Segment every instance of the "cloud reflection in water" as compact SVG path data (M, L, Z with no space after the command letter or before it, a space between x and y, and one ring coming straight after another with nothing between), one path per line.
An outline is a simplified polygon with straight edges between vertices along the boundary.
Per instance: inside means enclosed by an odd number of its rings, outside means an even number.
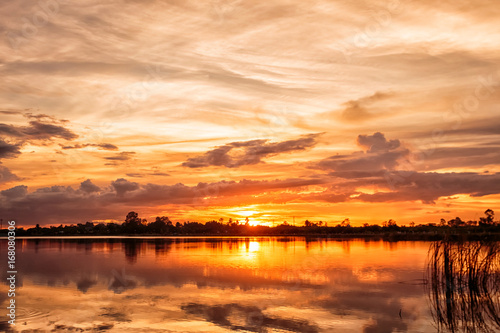
M239 331L271 332L277 330L285 332L394 332L398 331L421 332L432 331L432 318L427 306L427 298L421 283L427 250L430 244L423 242L401 242L388 244L380 241L286 238L225 238L105 239L61 239L23 240L19 242L19 264L23 285L19 290L19 306L41 310L47 315L35 320L25 319L24 329L54 329L57 325L93 329L104 324L108 332L218 332Z

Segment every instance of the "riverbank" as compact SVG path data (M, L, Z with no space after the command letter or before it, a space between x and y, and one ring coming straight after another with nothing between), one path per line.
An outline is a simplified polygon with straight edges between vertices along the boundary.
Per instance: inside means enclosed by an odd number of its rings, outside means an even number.
M363 239L371 241L376 241L380 240L389 241L438 241L442 240L461 241L500 241L500 230L477 232L464 232L461 230L446 230L446 232L442 231L424 232L414 232L410 231L406 232L396 231L392 232L370 233L289 233L276 234L262 233L221 234L216 233L196 234L127 234L105 235L91 234L69 235L60 234L48 235L27 235L19 236L18 239L112 239L150 239L201 238L226 238L269 237L299 237L309 239L327 238L328 239ZM0 235L0 239L7 239L6 235Z

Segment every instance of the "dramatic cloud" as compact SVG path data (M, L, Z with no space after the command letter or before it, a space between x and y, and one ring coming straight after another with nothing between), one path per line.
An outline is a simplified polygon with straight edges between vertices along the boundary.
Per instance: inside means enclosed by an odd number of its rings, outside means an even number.
M373 173L369 181L385 191L371 194L360 192L356 188L366 186L365 178L342 178L341 174L332 173L333 178L313 179L291 179L268 181L222 181L214 183L200 183L195 186L187 186L181 183L173 185L141 184L121 178L114 181L107 187L98 187L89 180L82 182L79 189L63 186L55 186L38 189L29 193L26 186L17 186L1 192L0 206L6 217L18 219L21 225L29 222L32 215L40 216L38 220L43 223L58 221L69 223L92 219L119 219L128 211L144 206L157 205L224 206L234 198L241 196L263 195L267 202L275 200L274 191L277 195L286 190L286 195L279 195L279 202L319 202L338 203L352 201L361 201L369 203L404 201L421 201L425 203L432 203L441 197L447 197L459 194L468 194L476 197L500 193L500 174L452 173L416 173L404 175L393 172L388 174ZM326 188L321 192L302 192L310 187L319 185Z
M202 206L215 203L205 200L206 197L222 198L219 205L225 205L223 198L238 196L245 196L289 189L298 189L313 185L323 184L324 180L316 179L291 179L267 181L259 181L243 180L238 182L232 181L223 181L212 183L200 183L194 186L187 186L181 183L173 185L141 184L119 178L106 187L98 187L89 180L82 182L77 190L69 186L55 186L40 188L32 192L27 192L27 186L21 185L1 192L0 203L0 208L5 218L16 219L20 225L32 223L33 216L37 216L37 223L72 223L95 219L114 219L121 218L127 211L145 206L175 204L179 205Z
M323 201L333 203L352 201L361 201L367 203L412 202L420 201L425 204L434 204L438 199L450 197L457 195L467 195L471 197L480 197L500 194L500 173L492 174L464 173L425 173L415 172L381 171L376 172L333 172L329 175L338 179L334 184L322 192L301 197L300 200L311 201ZM374 193L364 193L362 189L368 186L379 189Z
M97 185L93 184L91 180L89 179L87 179L87 180L81 183L79 189L82 191L87 193L98 192L101 190Z
M38 121L30 121L28 126L17 126L5 124L0 124L0 135L4 135L24 140L49 140L53 138L61 138L67 140L71 140L75 139L79 136L70 130L62 126L54 124L46 123Z
M112 186L115 190L118 196L122 196L127 192L136 190L139 188L139 184L135 182L131 182L125 179L121 178L114 181L111 184Z
M186 167L195 168L211 166L224 166L230 168L236 168L245 165L250 165L262 162L263 158L293 151L305 150L316 145L317 134L312 134L299 139L274 143L274 142L269 143L268 140L254 140L242 142L233 142L209 151L203 155L191 158L181 164ZM232 155L231 152L239 149L240 151Z
M361 147L366 149L368 153L383 151L387 151L396 149L400 147L400 140L391 140L387 141L383 133L377 132L372 135L359 135L357 139L357 144Z
M491 167L495 168L498 164L500 160L500 143L490 142L483 145L464 147L451 147L424 149L420 152L418 165L422 165L428 170L470 167L481 167L485 169Z
M21 153L20 149L22 145L18 144L12 144L7 142L0 138L0 159L4 158L17 158ZM16 175L11 172L10 169L4 166L0 163L0 184L6 183L14 181L21 179Z
M14 174L6 167L2 165L0 165L0 184L9 182L19 180L19 177Z
M30 119L38 119L35 121L30 121L28 126L18 126L0 123L0 159L13 158L17 158L21 156L21 149L26 143L37 144L37 141L48 141L58 137L67 140L72 140L79 137L71 131L57 124L67 122L58 120L54 117L42 114L37 114L25 113L18 111L2 111L1 114L14 115L22 115ZM0 165L0 184L18 180L20 179L17 175L13 174L7 167ZM42 121L48 121L52 123L46 123ZM7 137L10 141L5 141Z
M500 174L483 174L471 172L454 173L420 172L398 168L402 159L406 168L411 151L402 147L400 140L387 140L382 133L378 132L372 135L359 135L357 139L357 145L361 147L367 152L357 152L347 155L334 155L315 164L311 167L329 172L329 176L339 179L338 183L332 189L320 194L314 194L316 199L331 202L340 202L353 199L368 202L421 201L425 203L433 203L440 198L460 194L465 194L475 197L496 194L500 194ZM491 149L478 150L474 149L468 150L464 148L453 148L451 149L438 149L433 152L438 156L444 154L441 158L449 158L484 153L484 163L495 158L496 154L489 156L485 153L494 154ZM367 186L375 186L378 190L373 193L364 193L357 190Z
M475 197L480 197L488 195L500 193L500 173L492 174L462 173L406 173L390 172L385 175L386 184L394 190L390 192L382 192L371 194L362 193L356 198L366 202L414 201L420 200L425 203L431 203L440 198L460 194L466 194Z
M12 144L5 141L1 138L0 139L0 158L14 158L18 157L21 153L20 151L21 145L19 144Z
M382 133L378 132L372 135L359 135L357 139L357 144L367 152L357 152L347 155L335 155L325 159L315 164L314 168L325 170L330 170L340 172L367 171L390 170L394 169L398 164L398 160L410 152L406 149L400 148L400 144L399 140L391 140L387 141L385 137Z
M11 199L17 198L19 197L23 197L27 195L28 191L27 192L28 187L24 185L20 185L0 192L0 194Z

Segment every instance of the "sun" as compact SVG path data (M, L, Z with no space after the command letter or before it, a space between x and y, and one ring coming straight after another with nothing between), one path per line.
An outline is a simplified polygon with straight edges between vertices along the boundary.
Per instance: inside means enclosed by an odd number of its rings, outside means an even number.
M248 222L250 226L256 226L261 224L260 221L252 217L257 216L261 212L254 210L245 210L243 211L239 211L235 213L245 218L245 219L248 218Z
M249 217L257 214L260 212L253 210L246 210L242 211L239 211L235 213L237 214L244 217Z
M245 224L248 218L248 225L253 226L266 225L265 221L263 212L258 206L254 205L249 205L247 206L243 206L233 207L226 209L225 213L232 218L233 221L237 221L241 224Z

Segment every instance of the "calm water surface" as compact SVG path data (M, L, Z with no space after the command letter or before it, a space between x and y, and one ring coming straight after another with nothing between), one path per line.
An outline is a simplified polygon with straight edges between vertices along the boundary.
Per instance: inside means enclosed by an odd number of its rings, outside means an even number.
M429 242L401 242L263 237L259 238L178 238L150 239L61 239L17 240L18 277L17 304L17 330L65 331L148 332L385 332L437 332L430 311L428 295L423 285L424 274ZM3 283L0 298L3 309L7 299L7 287ZM6 243L2 241L1 254L4 262Z

